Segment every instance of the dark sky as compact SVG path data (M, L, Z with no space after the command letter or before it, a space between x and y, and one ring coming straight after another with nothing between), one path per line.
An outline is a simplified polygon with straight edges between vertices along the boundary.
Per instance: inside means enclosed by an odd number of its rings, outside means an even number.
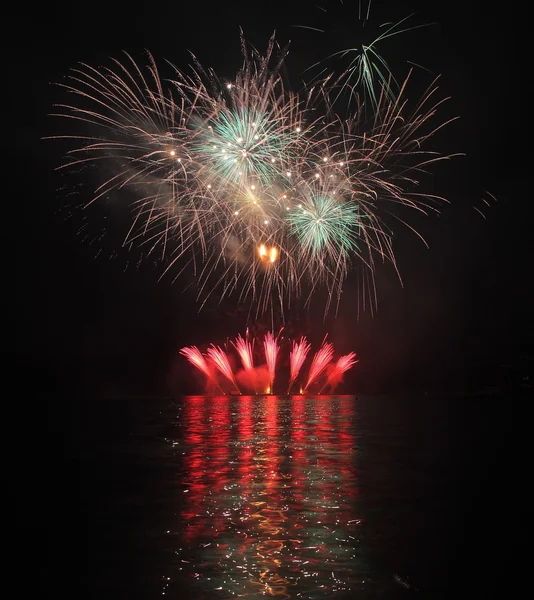
M65 218L64 196L56 191L61 182L54 170L61 160L59 146L39 138L55 133L56 122L47 116L58 99L58 89L51 85L81 60L96 65L127 50L138 56L145 47L157 57L185 67L189 49L204 63L229 76L239 64L239 25L248 39L261 49L275 28L280 42L291 41L289 73L296 78L305 66L357 41L365 30L357 18L357 3L323 2L326 13L313 4L288 2L215 4L169 2L115 5L95 3L43 4L29 11L23 5L13 21L16 42L3 50L8 65L8 96L12 111L3 116L15 125L15 176L8 172L10 216L4 225L16 267L14 317L17 354L47 373L71 371L84 378L134 380L142 371L152 383L163 381L178 348L187 343L203 344L239 333L244 317L229 304L219 307L214 303L198 314L193 294L183 290L185 280L158 279L162 272L147 262L134 269L137 254L109 259L109 240L97 258L98 247L81 241L75 220ZM396 249L404 287L387 267L377 271L379 306L377 314L363 313L357 321L354 303L355 278L349 279L337 318L324 322L302 312L293 314L294 322L320 340L328 330L339 350L356 350L362 360L355 380L371 389L425 377L439 381L465 364L496 365L533 352L534 333L531 308L534 303L532 279L533 247L530 234L530 171L526 141L530 124L526 109L525 11L518 2L500 6L499 12L488 12L487 4L451 1L442 4L408 0L404 2L373 2L367 29L414 14L410 24L435 24L394 38L382 47L382 54L402 72L408 59L442 75L440 90L451 99L444 109L444 117L461 117L436 140L443 152L464 152L468 155L439 166L427 185L452 201L440 217L413 221L429 241L430 251L409 232L399 231ZM499 201L485 208L486 221L475 211L489 190ZM292 27L300 24L326 28L325 35ZM115 215L119 223L126 215Z

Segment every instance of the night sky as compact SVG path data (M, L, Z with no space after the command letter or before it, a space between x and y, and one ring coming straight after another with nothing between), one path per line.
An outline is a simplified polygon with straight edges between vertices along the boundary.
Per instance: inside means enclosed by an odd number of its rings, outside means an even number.
M231 75L240 64L238 27L261 50L275 28L281 44L291 40L288 70L296 84L305 66L351 45L364 31L355 11L336 2L324 3L326 13L310 3L219 3L208 9L205 3L178 2L113 5L94 3L42 4L27 12L25 5L17 9L15 45L5 49L9 110L3 118L15 126L14 138L15 173L8 171L4 201L9 207L9 218L3 223L9 242L9 262L15 260L14 315L8 317L17 339L5 342L10 353L14 347L23 372L36 372L42 382L64 377L73 383L90 382L103 391L163 389L180 346L222 340L243 331L246 313L228 302L220 306L214 301L198 314L193 291L184 289L189 277L174 282L148 261L136 267L138 254L123 252L110 261L109 252L122 241L117 233L130 217L128 209L106 217L110 232L101 248L81 241L76 220L65 217L63 182L54 170L61 162L61 145L40 138L56 133L57 121L47 116L61 99L55 83L80 61L98 65L126 50L139 58L145 47L159 60L186 67L188 49L223 75ZM399 228L396 249L404 286L389 267L377 269L379 312L355 314L356 278L349 278L336 320L333 315L323 324L315 314L295 313L291 324L320 341L327 330L339 351L357 350L361 362L351 381L357 389L376 391L405 386L433 387L464 377L466 370L484 366L486 374L499 365L526 360L534 351L532 260L533 254L529 220L531 197L528 143L527 74L525 52L526 15L512 5L501 5L498 12L488 12L487 3L449 2L441 4L410 0L403 2L374 2L366 29L413 14L410 24L436 23L390 40L381 47L383 56L404 74L409 59L441 75L440 94L451 97L441 118L461 117L436 137L436 145L444 152L461 152L467 155L438 165L426 188L450 199L441 216L410 220L429 240L429 251L414 235ZM473 207L482 208L487 190L497 198L481 217ZM324 34L291 26L325 27ZM103 225L96 220L91 224L96 237ZM421 79L430 84L430 73Z

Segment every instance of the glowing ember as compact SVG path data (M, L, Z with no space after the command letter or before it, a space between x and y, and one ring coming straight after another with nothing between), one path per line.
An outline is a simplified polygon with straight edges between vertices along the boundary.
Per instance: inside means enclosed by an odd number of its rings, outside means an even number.
M271 263L275 263L278 258L279 253L277 248L273 246L273 247L268 248L263 244L258 247L258 253L261 260L266 263L270 262Z

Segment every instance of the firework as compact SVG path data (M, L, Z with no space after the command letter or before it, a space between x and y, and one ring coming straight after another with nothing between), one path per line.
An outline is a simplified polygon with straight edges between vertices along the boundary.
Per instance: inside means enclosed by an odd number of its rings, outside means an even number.
M215 366L235 387L238 391L240 393L239 389L237 385L233 371L230 364L228 356L223 349L217 346L213 345L207 350L208 357L213 361Z
M245 371L249 376L243 385L248 389L252 387L257 394L256 383L262 381L266 384L268 375L268 393L272 393L276 374L276 365L280 350L279 340L280 331L276 337L269 331L265 336L263 342L267 366L267 376L264 366L254 367L252 355L252 350L256 340L249 341L248 332L245 338L238 334L233 345L242 361ZM290 368L288 394L300 375L304 363L311 347L306 338L302 337L298 342L293 341L289 357ZM327 343L325 338L322 345L314 356L308 375L306 386L301 385L301 389L305 392L311 383L315 382L330 364L334 353L334 349L332 343ZM207 351L207 355L213 364L237 390L236 378L230 363L230 357L221 347L211 344ZM356 363L354 352L340 357L332 369L323 388L329 385L333 388L341 380L341 375ZM196 347L184 348L180 351L191 363L201 370L214 381L212 370L202 354Z
M304 387L304 391L307 391L308 387L321 375L331 361L334 353L333 344L325 342L314 356L310 369L307 382Z
M394 102L400 86L383 55L379 51L385 40L427 26L427 24L413 25L408 23L414 15L409 15L396 22L387 22L379 25L374 36L370 18L371 8L371 0L364 1L359 0L358 20L361 25L359 32L354 26L354 19L350 17L350 28L345 35L340 36L339 27L347 22L347 16L344 12L343 2L327 10L320 6L321 24L325 21L326 13L331 13L335 26L335 40L349 38L354 39L354 45L335 52L321 61L308 67L308 71L313 72L319 69L316 76L317 82L327 82L330 88L337 91L334 96L333 102L342 97L348 98L348 102L355 101L360 104L360 109L372 113L378 106L381 97L384 93L390 101ZM303 25L295 25L297 27L324 34L330 33L328 23L319 27L311 27ZM335 71L331 72L327 66L331 59L335 59L336 65ZM342 12L336 15L336 8Z
M253 356L253 342L251 343L248 339L244 339L241 335L238 335L235 342L233 344L238 353L242 363L245 371L250 374L254 382L253 386L256 393L256 389Z
M292 386L299 374L310 348L310 344L307 342L306 337L303 336L299 342L293 342L293 348L290 354L290 377L288 389L288 394L289 394Z
M276 363L278 355L279 347L278 341L278 337L275 338L271 332L267 332L264 339L264 346L265 354L269 375L269 392L273 394L274 378L275 380Z
M189 361L193 365L206 375L207 378L216 384L216 381L210 368L204 356L196 346L192 346L180 349L180 354L184 355Z
M334 367L322 389L320 393L322 393L327 386L339 381L344 373L348 370L355 364L360 361L355 360L356 354L352 352L348 354L340 357L336 363Z
M159 247L168 273L179 264L178 271L191 265L197 275L199 302L203 302L217 289L221 298L235 293L241 301L255 299L259 313L276 303L281 306L321 285L327 290L327 306L341 295L343 283L352 265L361 265L373 275L376 256L395 265L388 205L396 204L421 211L436 210L436 197L411 192L419 172L442 156L424 150L425 142L440 125L428 125L441 102L431 103L436 90L434 85L411 113L407 110L406 81L393 98L387 90L384 73L378 77L382 90L373 96L373 119L363 117L357 103L345 116L336 115L331 109L339 80L331 77L300 95L287 91L280 75L286 52L276 52L274 37L263 56L243 42L243 65L232 80L223 80L195 60L189 74L174 68L170 77L162 78L150 54L146 68L129 58L101 70L85 64L74 70L64 86L74 100L58 107L58 115L70 118L77 131L70 136L77 143L68 156L67 166L93 166L100 183L90 201L118 196L132 200L133 220L125 242L139 241L153 254Z
M253 370L254 366L253 361L253 344L248 339L244 339L241 335L238 335L235 342L233 344L237 351L241 359L243 366L245 370L249 371Z

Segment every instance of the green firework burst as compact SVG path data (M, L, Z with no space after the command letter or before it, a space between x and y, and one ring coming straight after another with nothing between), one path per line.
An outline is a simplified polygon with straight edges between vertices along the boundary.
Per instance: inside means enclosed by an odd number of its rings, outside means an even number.
M293 125L289 125L278 115L262 113L256 110L247 108L233 109L224 108L207 123L196 148L212 172L222 185L259 182L266 186L276 183L295 160L298 141L300 136L300 129Z
M340 259L348 261L349 253L358 249L359 232L361 224L358 208L356 204L348 202L343 198L328 194L312 192L305 201L289 213L290 231L296 237L304 250L310 258L319 259L327 255L336 262Z

